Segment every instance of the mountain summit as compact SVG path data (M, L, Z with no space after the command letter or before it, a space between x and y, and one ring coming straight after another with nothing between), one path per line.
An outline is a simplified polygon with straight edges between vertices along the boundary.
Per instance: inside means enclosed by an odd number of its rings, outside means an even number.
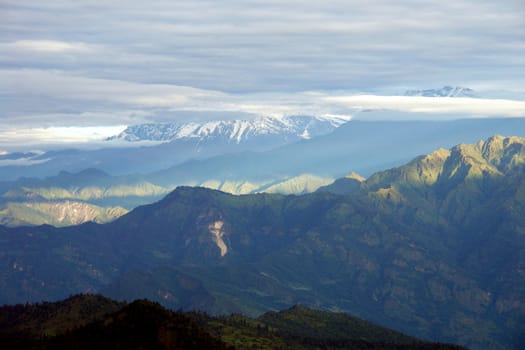
M443 88L437 89L413 90L408 90L405 92L405 96L413 96L434 97L475 97L475 93L473 89L463 87L455 86L456 87L448 86L444 86Z
M130 126L118 135L108 138L108 140L123 140L131 142L144 141L170 141L184 139L223 140L232 143L241 144L258 137L278 136L286 140L305 139L326 134L350 120L351 117L327 115L325 116L292 116L279 118L275 117L260 117L250 120L217 120L200 123L194 122L181 122L158 124L141 124Z

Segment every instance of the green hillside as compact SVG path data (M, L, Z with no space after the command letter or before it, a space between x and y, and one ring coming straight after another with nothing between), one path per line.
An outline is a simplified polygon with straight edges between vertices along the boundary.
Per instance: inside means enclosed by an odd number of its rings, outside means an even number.
M342 178L337 179L332 183L325 186L321 186L317 191L322 192L327 192L337 194L350 194L354 193L358 191L361 185L366 179L357 173L354 172L349 174Z

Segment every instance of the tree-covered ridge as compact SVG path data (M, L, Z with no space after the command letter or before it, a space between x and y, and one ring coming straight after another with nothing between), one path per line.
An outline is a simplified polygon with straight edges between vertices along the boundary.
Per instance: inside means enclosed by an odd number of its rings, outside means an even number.
M172 311L147 300L137 300L129 304L116 302L98 295L77 295L60 302L7 306L0 307L0 338L3 348L12 349L165 349L346 349L464 349L453 345L424 342L340 313L321 312L298 306L282 312L272 312L255 319L238 315L212 317L203 313ZM317 333L308 333L317 329Z
M316 339L351 340L361 340L367 342L377 342L403 344L409 344L417 342L417 339L389 329L372 324L364 320L349 316L347 313L323 311L311 309L301 305L296 305L291 308L277 312L274 311L265 313L256 319L281 333L288 332L293 335Z
M52 337L85 325L104 316L109 313L114 312L122 308L126 304L111 300L100 295L76 295L59 302L44 302L33 304L29 304L5 305L0 308L0 322L3 333L23 333L30 334L41 337Z

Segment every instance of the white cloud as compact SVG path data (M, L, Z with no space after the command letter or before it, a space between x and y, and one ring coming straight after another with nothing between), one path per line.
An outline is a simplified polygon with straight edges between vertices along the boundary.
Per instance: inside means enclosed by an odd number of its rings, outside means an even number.
M107 2L85 1L67 2L55 0L40 2L22 0L3 2L4 15L0 24L5 41L32 48L33 57L16 57L27 68L46 68L73 70L94 78L190 86L217 91L298 91L316 89L371 89L392 85L407 84L413 87L489 82L495 79L517 81L525 73L521 58L525 54L523 29L525 20L525 4L516 0L491 1L487 0L429 1L324 1L320 3L309 1L238 1L219 2L196 0L190 3L167 1L144 2L138 1L113 1ZM18 65L12 55L0 53L0 64ZM62 55L50 59L49 54L54 50ZM85 49L94 50L95 54L80 54Z
M25 150L42 147L44 145L51 145L54 147L69 146L74 145L82 147L82 146L95 144L123 131L126 127L124 124L119 126L87 127L64 127L36 128L18 127L20 128L2 128L0 131L0 136L2 148L12 150L23 149ZM29 160L14 160L12 165L16 165L16 162L26 162ZM6 166L7 159L1 163Z
M102 101L120 104L140 106L154 106L158 107L184 105L191 104L191 98L201 99L221 97L221 93L188 87L163 84L144 84L118 80L90 78L61 71L24 69L20 70L0 70L0 75L3 79L0 83L0 91L8 91L13 90L22 95L38 95L75 100Z
M413 113L449 113L458 116L464 115L475 116L502 116L525 117L525 101L521 101L498 99L458 98L443 98L412 96L385 96L363 95L355 95L351 96L330 96L322 98L327 102L339 104L351 108L366 110L391 110L408 112Z
M72 43L60 41L48 40L20 40L12 43L8 43L0 44L0 48L12 50L34 51L41 52L57 53L74 52L86 53L94 50L90 46L84 43Z

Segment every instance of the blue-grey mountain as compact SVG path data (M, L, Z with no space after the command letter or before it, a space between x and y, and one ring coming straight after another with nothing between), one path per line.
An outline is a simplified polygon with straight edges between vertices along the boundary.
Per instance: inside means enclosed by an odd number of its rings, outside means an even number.
M177 139L155 146L145 147L107 148L91 151L72 150L50 151L27 160L33 165L7 165L0 168L0 180L15 180L20 177L36 177L55 176L61 171L76 173L88 168L96 168L112 175L145 174L172 168L173 174L165 173L168 178L156 177L156 184L183 184L192 181L195 185L209 180L224 181L233 180L256 181L277 181L305 174L327 177L339 177L351 170L367 175L384 168L400 165L421 153L430 152L437 147L449 147L462 142L473 142L489 137L494 134L525 136L525 118L471 119L439 122L433 121L399 122L377 121L352 121L345 123L328 134L305 139L299 136L288 140L285 146L282 142L257 142L258 137L238 144L229 134L220 138L207 138L193 137ZM189 172L194 172L194 177L184 176ZM310 128L310 136L315 134Z
M126 142L115 145L108 141L108 147L96 150L86 150L70 149L28 154L18 162L0 160L0 180L15 180L20 177L39 176L37 177L53 176L61 171L78 172L88 168L97 168L113 175L124 175L138 173L147 173L163 169L194 159L204 159L219 155L249 151L260 152L329 133L349 120L347 117L329 115L320 117L300 116L281 118L260 118L252 120L223 120L199 123L151 124L132 126L112 139ZM154 141L162 141L159 145L153 146L130 142L139 140ZM7 159L8 155L2 156Z

